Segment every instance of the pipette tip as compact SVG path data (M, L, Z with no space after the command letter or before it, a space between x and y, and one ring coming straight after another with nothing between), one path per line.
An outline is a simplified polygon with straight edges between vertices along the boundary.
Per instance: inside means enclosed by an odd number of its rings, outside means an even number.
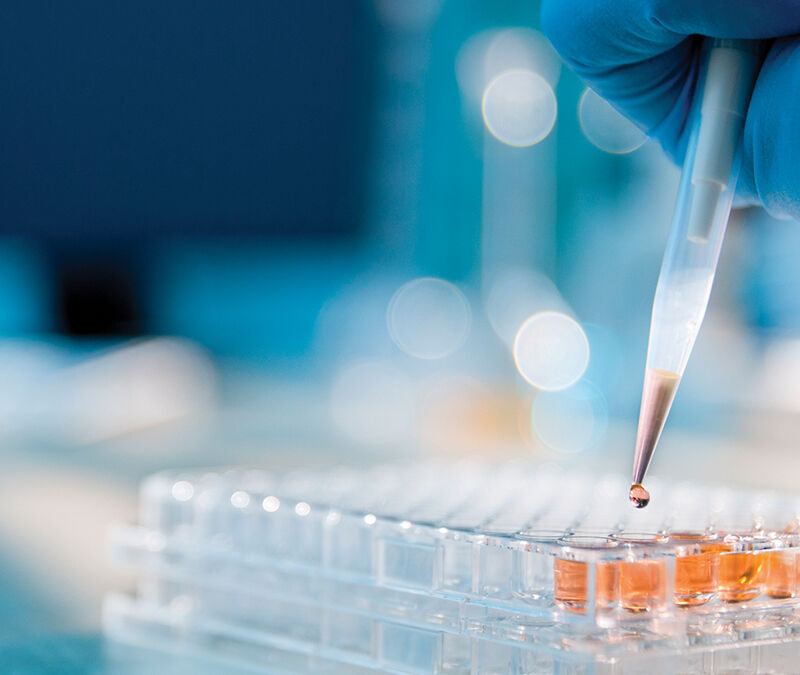
M649 504L650 498L649 492L640 484L633 484L630 489L629 494L629 499L635 508L640 509L645 507Z
M656 446L660 437L681 377L675 373L648 367L645 373L644 385L637 434L630 497L633 504L642 509L649 500L649 495L642 485ZM633 500L634 492L637 488L645 498L645 502L640 504Z

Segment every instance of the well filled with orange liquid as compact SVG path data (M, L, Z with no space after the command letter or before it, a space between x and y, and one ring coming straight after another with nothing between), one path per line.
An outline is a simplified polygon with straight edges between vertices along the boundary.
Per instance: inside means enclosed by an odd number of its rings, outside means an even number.
M588 563L557 558L554 562L554 598L557 604L565 609L578 612L585 613L586 609L588 592ZM598 610L610 609L617 603L619 581L619 566L616 562L596 563L595 580L595 602Z
M637 612L651 611L663 606L666 600L666 561L661 559L630 562L625 561L621 563L620 584L620 597L622 607L628 611Z
M623 608L632 612L643 612L655 610L663 606L667 598L667 572L666 559L662 557L657 557L652 559L636 560L623 560L620 564L620 602ZM633 533L614 536L615 540L622 544L641 546L657 545L666 542L666 537L660 534Z
M677 606L695 606L707 603L717 592L719 577L720 551L725 550L716 535L706 533L676 532L669 535L669 540L674 543L683 544L699 549L699 553L691 553L677 556L675 561L674 602Z
M743 602L757 597L762 591L766 565L766 554L758 552L744 552L742 553L729 553L720 556L719 598L725 602Z
M765 593L770 597L778 599L794 597L797 591L797 562L798 554L796 550L774 551L766 553L766 568Z
M573 535L561 538L560 543L570 547L592 549L621 548L617 554L618 560L592 562L563 558L554 558L554 599L557 605L570 611L585 613L589 604L588 593L590 566L594 564L594 606L599 611L608 611L618 607L633 613L657 611L671 602L676 606L689 608L702 605L716 598L725 603L739 603L749 601L763 594L774 599L794 598L800 595L800 548L791 543L781 543L787 548L773 549L770 537L759 530L753 533L724 535L706 532L671 532L667 535L626 533L601 537L585 535ZM671 554L674 558L674 578L668 579Z

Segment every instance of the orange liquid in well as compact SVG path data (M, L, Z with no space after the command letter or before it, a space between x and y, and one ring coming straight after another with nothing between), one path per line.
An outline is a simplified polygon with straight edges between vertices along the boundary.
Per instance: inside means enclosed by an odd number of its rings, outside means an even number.
M666 562L662 559L631 562L622 562L620 574L621 604L627 610L635 612L649 611L664 605L666 598Z
M743 602L757 597L762 592L767 565L767 554L759 552L746 552L721 555L719 570L719 598L726 602Z
M557 604L563 608L576 612L585 613L587 601L588 571L587 563L556 558L554 562L554 598ZM596 567L595 585L596 589L595 595L596 607L601 610L609 608L616 604L619 584L619 564L612 563L598 563Z
M795 567L795 582L794 586L796 594L800 594L800 552L796 552L795 555L798 556Z
M676 533L670 535L670 539L677 542L698 543L702 552L694 555L680 556L676 557L675 568L674 603L678 606L695 606L704 604L712 598L717 590L719 575L720 551L726 550L724 546L703 534Z
M765 591L767 595L773 598L789 598L794 597L797 590L797 559L798 555L796 551L775 551L767 553Z

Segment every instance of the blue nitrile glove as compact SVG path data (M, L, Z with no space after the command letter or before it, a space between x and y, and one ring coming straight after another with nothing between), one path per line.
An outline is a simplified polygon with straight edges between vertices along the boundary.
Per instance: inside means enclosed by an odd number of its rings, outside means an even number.
M725 38L772 39L752 95L744 131L743 163L738 184L737 203L763 204L772 215L800 218L800 38L791 35L800 32L800 0L543 0L542 23L545 32L568 65L591 87L658 140L673 160L682 161L688 138L686 122L697 75L701 35Z

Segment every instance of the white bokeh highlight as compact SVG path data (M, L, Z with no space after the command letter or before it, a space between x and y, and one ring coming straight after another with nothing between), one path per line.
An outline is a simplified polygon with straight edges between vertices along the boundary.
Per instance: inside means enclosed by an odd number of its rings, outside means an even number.
M561 60L556 51L542 33L526 27L516 27L498 31L489 42L483 60L483 68L487 83L498 74L513 69L524 69L532 71L540 75L553 87L558 83L561 70Z
M515 69L524 69L540 74L553 88L558 81L561 69L561 60L549 41L539 32L526 27L516 27L499 30L493 29L479 32L467 39L457 53L455 67L457 82L464 97L471 102L479 102L488 84L501 73Z
M585 136L593 145L606 152L613 154L624 154L632 152L642 146L647 139L646 134L618 111L607 101L588 87L583 93L578 103L578 116L581 128Z
M387 328L392 340L403 352L420 359L438 359L450 355L463 345L469 334L471 323L471 310L467 298L454 284L438 278L426 277L416 279L401 286L390 300L387 311Z
M52 412L44 417L60 437L79 443L94 443L131 434L160 425L203 416L213 404L216 380L214 365L208 354L198 346L184 339L161 337L119 345L54 374L46 389L40 391L40 405L50 405Z
M185 502L190 500L194 494L194 488L192 484L185 480L179 480L172 485L171 492L173 498L178 501Z
M499 74L487 86L482 99L482 113L486 127L495 138L508 145L516 147L526 147L536 144L548 136L554 125L557 115L557 104L554 92L549 83L539 74L527 69L513 69Z
M250 502L250 496L248 492L241 490L236 490L231 496L230 500L232 505L236 508L243 509L247 507Z
M485 310L491 326L500 339L510 348L521 325L531 316L542 311L566 311L566 305L555 285L548 277L532 269L524 267L511 267L498 272L489 283L489 289L484 301Z
M576 383L583 375L588 365L590 356L589 342L583 329L573 318L561 312L546 311L536 314L525 321L516 334L513 346L513 353L516 366L522 377L530 384L540 389L554 391L565 389Z
M273 513L277 511L280 507L280 500L275 496L270 495L264 498L262 502L262 506L263 510L269 513Z

